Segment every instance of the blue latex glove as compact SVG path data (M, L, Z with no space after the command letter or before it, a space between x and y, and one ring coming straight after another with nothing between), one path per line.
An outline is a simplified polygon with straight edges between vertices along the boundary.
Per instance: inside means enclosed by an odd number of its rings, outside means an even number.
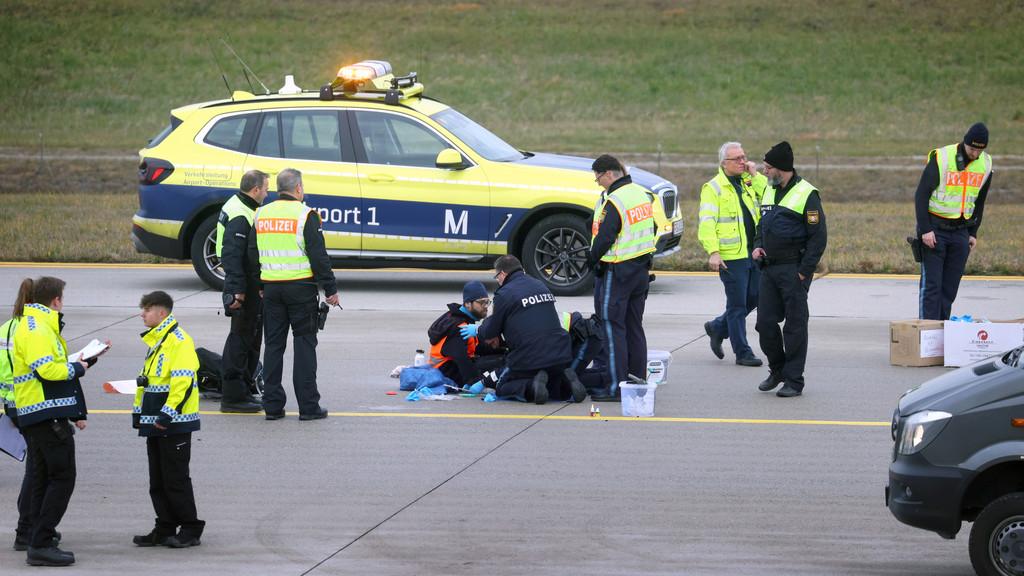
M484 385L482 381L478 381L473 384L469 386L464 387L465 391L473 394L477 394L481 393L484 389Z
M466 324L460 328L460 332L464 340L468 340L469 338L477 336L479 326L476 324Z
M414 402L420 400L421 395L418 390L414 390L407 395L405 399L407 401Z
M484 402L496 402L497 398L495 394L493 393L489 393L481 400Z

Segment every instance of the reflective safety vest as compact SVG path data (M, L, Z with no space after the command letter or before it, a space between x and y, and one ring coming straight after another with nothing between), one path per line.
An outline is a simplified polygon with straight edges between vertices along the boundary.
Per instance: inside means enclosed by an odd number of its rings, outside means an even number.
M303 203L292 200L277 200L256 210L254 223L261 268L261 280L270 282L291 281L312 278L312 268L305 250L304 229L308 214L313 210Z
M245 217L251 228L255 214L255 210L246 205L237 194L229 199L223 206L218 218L216 233L216 254L219 259L222 255L223 239L225 229L228 222L240 216Z
M429 353L429 365L435 368L439 368L452 359L442 354L442 349L448 337L449 336L445 336L436 343L431 346ZM470 358L474 358L479 341L478 337L471 337L465 341L467 348L467 354ZM463 322L458 325L460 327L468 325L468 322Z
M13 339L19 319L16 317L9 320L0 327L0 403L5 408L15 406L13 382L14 377L13 372Z
M199 365L192 338L180 328L173 315L169 315L161 324L143 334L142 339L149 349L141 373L146 379L146 386L137 386L133 408L133 426L139 429L140 436L161 436L195 431L200 429L199 410L199 393L196 375ZM153 424L159 420L168 430L157 430Z
M23 427L54 418L77 418L86 416L86 406L73 364L67 361L67 345L60 333L59 316L58 312L40 304L25 304L24 315L14 332L14 393L19 425Z
M804 213L806 203L811 194L818 190L806 180L801 179L782 199L778 206L785 208L801 215ZM772 186L767 186L762 199L762 206L772 206L776 205L775 198L776 189Z
M609 204L613 205L620 215L622 225L614 243L602 257L602 261L610 263L618 263L654 252L656 247L656 234L653 204L651 198L651 193L637 184L629 183L608 194L604 202L595 212L592 228L592 245L597 235L603 214Z
M723 260L734 260L748 257L749 250L743 211L740 205L740 198L737 194L732 183L720 167L718 174L702 186L700 196L698 239L709 255L717 251ZM755 227L760 219L760 203L767 184L767 177L759 173L752 176L745 174L740 176L742 188L740 194Z
M957 145L953 144L934 150L939 173L938 187L933 191L929 200L929 213L944 219L971 218L979 192L992 170L991 156L986 152L982 151L978 159L969 163L962 171L958 171L956 161Z

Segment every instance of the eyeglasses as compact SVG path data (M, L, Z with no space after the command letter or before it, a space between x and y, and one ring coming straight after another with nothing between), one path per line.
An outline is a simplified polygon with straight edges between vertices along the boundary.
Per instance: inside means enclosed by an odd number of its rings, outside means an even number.
M498 278L503 272L499 271L494 274L494 279L497 280Z
M726 161L734 161L745 162L748 158L744 155L740 155L742 156L738 156L730 158L725 158Z
M474 303L479 304L484 306L488 306L492 303L491 299L483 298L485 299L479 299L474 301Z
M595 182L599 181L602 176L607 173L607 171L604 171L600 172L596 172L595 175L595 179L594 177Z

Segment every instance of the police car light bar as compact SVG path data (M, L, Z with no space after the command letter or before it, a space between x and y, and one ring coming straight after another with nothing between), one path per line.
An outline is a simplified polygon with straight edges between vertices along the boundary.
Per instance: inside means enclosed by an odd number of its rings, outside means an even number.
M367 60L351 65L340 68L337 77L346 83L351 82L361 82L370 80L384 76L392 73L392 67L388 61Z

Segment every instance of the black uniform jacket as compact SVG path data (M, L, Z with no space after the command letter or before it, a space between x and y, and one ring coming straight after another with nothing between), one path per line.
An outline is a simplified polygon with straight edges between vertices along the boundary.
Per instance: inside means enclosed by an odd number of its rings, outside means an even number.
M507 367L514 371L526 371L552 367L571 363L571 346L569 334L562 328L555 306L555 298L545 284L519 270L511 273L494 294L494 309L492 315L484 320L478 332L478 338L486 341L502 334L509 349L506 359Z
M827 242L827 230L825 216L818 191L812 191L801 214L780 206L780 202L801 179L796 172L784 188L775 190L775 205L761 205L761 217L755 233L754 247L764 248L768 263L799 263L798 272L806 278L810 278L824 252Z
M222 241L221 262L225 274L224 287L224 294L244 294L258 291L260 284L260 268L258 254L255 243L250 247L249 242L252 226L244 216L238 216L222 224L225 228ZM257 201L244 193L238 191L237 195L245 206L255 211L260 205Z

